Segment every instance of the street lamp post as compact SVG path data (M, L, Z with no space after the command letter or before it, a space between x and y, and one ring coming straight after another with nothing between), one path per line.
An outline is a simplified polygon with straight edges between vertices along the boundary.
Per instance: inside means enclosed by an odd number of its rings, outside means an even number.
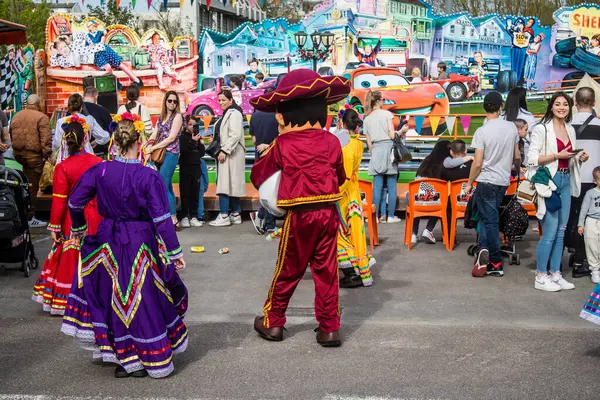
M310 37L312 44L312 49L308 50L313 52L312 58L313 66L313 70L317 72L317 62L318 58L317 54L321 45L328 51L333 44L335 35L330 32L318 33L320 32L313 32ZM302 50L306 44L308 35L303 31L299 31L294 36L297 47Z

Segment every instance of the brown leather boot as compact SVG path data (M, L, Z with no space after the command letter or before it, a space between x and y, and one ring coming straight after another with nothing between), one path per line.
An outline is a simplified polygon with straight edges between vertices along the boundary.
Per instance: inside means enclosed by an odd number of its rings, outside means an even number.
M316 339L319 344L324 347L337 347L341 346L342 342L340 332L340 330L335 331L330 333L321 331L319 328L316 328Z
M265 317L260 317L256 316L254 323L254 329L259 335L261 337L266 340L271 341L283 341L283 327L278 327L266 328L263 322Z

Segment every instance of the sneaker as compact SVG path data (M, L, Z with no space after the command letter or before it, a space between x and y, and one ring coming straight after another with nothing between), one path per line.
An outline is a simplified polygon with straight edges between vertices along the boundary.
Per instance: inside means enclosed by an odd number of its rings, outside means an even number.
M535 286L534 284L535 289L552 292L556 292L561 290L561 286L553 281L550 276L546 275L545 275L540 278L539 276L536 276L535 281Z
M183 228L190 228L190 221L187 217L183 217L180 222L180 226Z
M565 280L560 273L556 273L558 274L553 274L551 278L553 282L559 285L562 290L570 290L575 288L575 285Z
M371 256L369 260L368 266L370 267L368 268L372 268L375 264L376 266L376 260L375 258Z
M430 244L435 244L436 242L436 240L432 232L427 229L426 228L423 232L422 237L424 240L426 242Z
M242 219L241 214L235 215L231 214L229 217L230 220L232 224L237 225L242 224Z
M481 277L485 276L487 270L487 266L489 263L489 251L486 249L482 249L476 254L474 266L472 270L472 277Z
M258 217L258 211L250 213L250 217L256 231L259 235L263 235L265 232L263 225L264 223L262 219Z
M592 271L591 274L591 281L596 284L599 283L600 283L600 271Z
M40 228L45 227L49 224L47 222L41 221L34 217L32 219L28 221L28 224L30 228Z
M401 218L394 216L392 216L387 218L387 223L390 224L397 223L401 222Z
M588 276L590 276L590 272L589 269L583 264L575 263L573 264L572 277L575 278L580 278Z
M191 219L190 223L191 227L202 227L204 225L204 221L199 220L195 217Z
M223 217L220 213L215 220L210 222L209 224L210 226L219 227L229 226L231 225L231 221L229 217L230 216L227 216Z
M504 275L503 266L503 262L499 262L495 263L491 262L487 265L486 271L486 275L494 276L498 276L502 277Z
M379 218L379 223L383 224L387 223L387 217L383 216Z
M418 241L417 235L416 235L413 233L411 238L411 242L413 245L417 243Z

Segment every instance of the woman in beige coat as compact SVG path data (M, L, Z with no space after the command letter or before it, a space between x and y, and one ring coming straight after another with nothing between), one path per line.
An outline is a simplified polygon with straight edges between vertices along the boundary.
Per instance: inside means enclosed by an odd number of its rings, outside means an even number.
M225 89L219 93L218 100L220 105L224 112L222 117L218 120L215 126L215 134L220 137L221 150L217 158L217 188L216 192L219 197L220 213L214 221L210 222L210 226L225 226L242 223L240 198L246 194L245 170L245 153L243 119L242 109L234 102L231 91Z

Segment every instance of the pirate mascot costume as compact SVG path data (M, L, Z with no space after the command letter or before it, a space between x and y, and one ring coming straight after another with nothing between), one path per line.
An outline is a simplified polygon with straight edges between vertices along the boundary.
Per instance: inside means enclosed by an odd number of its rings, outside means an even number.
M275 91L254 98L249 101L255 109L268 112L276 112L280 135L261 156L253 166L250 178L255 187L260 189L262 202L276 214L286 212L274 277L263 309L264 316L255 318L254 328L263 339L275 341L283 340L283 330L286 320L285 313L291 297L309 265L315 285L315 312L319 327L317 331L317 342L326 347L341 346L337 250L337 236L340 224L340 218L336 203L341 197L339 188L346 180L341 146L339 140L324 128L327 118L327 105L339 102L347 96L350 90L349 81L343 77L333 76L322 77L309 69L299 69L289 73L283 78ZM271 187L277 194L276 204L269 204L263 185Z

